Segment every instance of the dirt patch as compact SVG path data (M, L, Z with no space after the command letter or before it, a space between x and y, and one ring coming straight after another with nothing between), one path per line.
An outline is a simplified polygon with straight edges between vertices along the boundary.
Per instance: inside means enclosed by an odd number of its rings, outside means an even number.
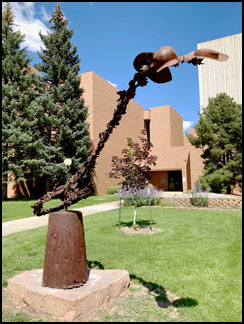
M45 322L56 322L59 321L55 318L44 312L38 312L36 311L31 307L28 304L24 305L19 305L12 300L8 295L7 292L7 288L2 288L2 310L3 314L8 314L8 317L12 317L16 316L17 318L20 316L22 322L34 322L38 321ZM7 320L3 320L4 323ZM16 318L15 320L12 321L16 321Z
M121 227L120 231L124 232L126 234L132 235L143 234L147 234L151 235L157 233L162 232L162 229L157 228L153 227L152 228L151 230L149 226L141 226L137 225L134 227Z
M88 322L92 321L105 322L141 322L146 313L145 321L154 322L166 322L168 318L174 319L178 317L179 314L177 308L172 304L180 298L170 292L164 290L159 287L153 289L150 284L145 285L137 284L131 282L130 287L118 297L111 300L107 303L103 305L98 309L94 310L89 314L78 317L74 322ZM157 317L155 317L155 311L159 312ZM161 302L161 297L165 301ZM161 311L162 316L159 316Z

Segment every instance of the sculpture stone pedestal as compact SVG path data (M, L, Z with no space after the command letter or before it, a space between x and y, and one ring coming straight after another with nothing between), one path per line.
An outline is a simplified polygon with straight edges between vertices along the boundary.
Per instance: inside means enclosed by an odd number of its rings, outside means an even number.
M83 222L82 217L82 213L78 211L60 211L60 212L49 213L49 218L46 245L45 257L42 283L43 287L56 288L72 288L84 285L88 278L88 272L86 260L86 252Z
M19 274L8 280L7 294L16 305L20 307L26 307L27 304L35 311L49 314L56 318L70 322L77 318L78 316L86 314L106 303L113 298L117 297L128 288L130 282L129 273L125 270L98 270L92 269L88 271L89 275L88 281L82 286L71 289L60 289L44 287L42 285L42 281L43 269L36 269L34 270L26 271Z
M28 305L34 310L50 314L54 317L71 322L80 315L85 315L115 297L119 296L122 292L128 288L130 282L129 273L125 270L103 270L87 269L86 254L82 213L78 211L64 211L49 214L49 218L44 266L44 269L39 269L27 271L21 273L8 280L7 294L19 307Z

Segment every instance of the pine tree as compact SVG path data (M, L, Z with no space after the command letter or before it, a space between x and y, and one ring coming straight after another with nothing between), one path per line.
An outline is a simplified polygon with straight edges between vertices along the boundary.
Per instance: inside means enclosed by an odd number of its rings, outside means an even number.
M82 96L83 90L80 86L79 70L80 68L80 60L77 53L77 48L70 42L74 31L67 28L68 23L63 14L59 5L57 5L49 22L54 24L49 27L53 32L42 35L40 32L40 38L45 46L38 54L42 61L35 66L42 74L42 78L47 83L46 93L35 102L36 108L42 116L45 111L45 117L43 121L36 126L36 131L40 132L41 137L45 139L45 143L52 148L49 158L49 174L50 188L55 184L66 182L66 176L67 170L63 163L64 159L68 158L72 159L72 163L70 173L73 175L86 160L90 153L90 138L87 120L88 114L88 109L85 105Z
M20 49L25 37L19 31L15 31L14 16L11 10L11 5L7 3L2 14L2 173L4 188L2 197L6 198L6 185L9 180L7 175L11 175L13 182L20 183L26 182L29 179L33 180L33 170L39 165L43 164L43 159L38 157L38 153L42 140L33 136L33 128L34 124L33 117L34 112L32 111L31 104L40 94L42 89L41 82L37 75L32 73L29 64L31 59L27 53L27 48Z
M187 135L187 136L191 144L203 150L202 158L204 159L204 170L203 175L198 180L205 189L209 186L213 192L231 193L236 185L242 186L242 106L238 104L231 98L227 95L222 93L213 98L209 98L208 106L204 108L199 120L195 127L197 138L190 134Z

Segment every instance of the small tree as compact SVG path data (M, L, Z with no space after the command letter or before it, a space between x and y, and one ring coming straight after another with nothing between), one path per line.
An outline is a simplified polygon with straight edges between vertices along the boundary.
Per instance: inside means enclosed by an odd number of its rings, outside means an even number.
M112 167L111 171L108 175L112 178L118 179L123 178L123 180L118 184L122 184L122 188L130 191L133 197L134 207L134 218L133 225L136 226L136 214L137 200L136 198L138 190L145 188L149 184L150 177L148 173L151 169L151 166L156 164L157 157L152 155L151 154L151 149L153 145L147 140L146 135L146 131L142 129L141 134L143 135L139 137L141 142L141 146L137 143L134 142L132 138L127 138L128 148L122 150L123 157L119 158L116 156L112 156Z
M187 135L187 136L191 144L198 148L202 148L203 150L202 158L204 159L204 171L199 180L205 190L210 185L211 191L216 192L231 193L231 192L237 184L242 185L242 106L236 102L226 94L223 93L218 95L214 98L210 98L209 101L208 106L204 108L199 120L195 127L197 138L190 134Z

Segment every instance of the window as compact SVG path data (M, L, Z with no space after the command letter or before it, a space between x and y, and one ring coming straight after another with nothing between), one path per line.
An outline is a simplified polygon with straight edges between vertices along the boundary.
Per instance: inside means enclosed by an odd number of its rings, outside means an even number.
M147 139L149 143L150 141L150 120L144 120L144 127L147 133Z

